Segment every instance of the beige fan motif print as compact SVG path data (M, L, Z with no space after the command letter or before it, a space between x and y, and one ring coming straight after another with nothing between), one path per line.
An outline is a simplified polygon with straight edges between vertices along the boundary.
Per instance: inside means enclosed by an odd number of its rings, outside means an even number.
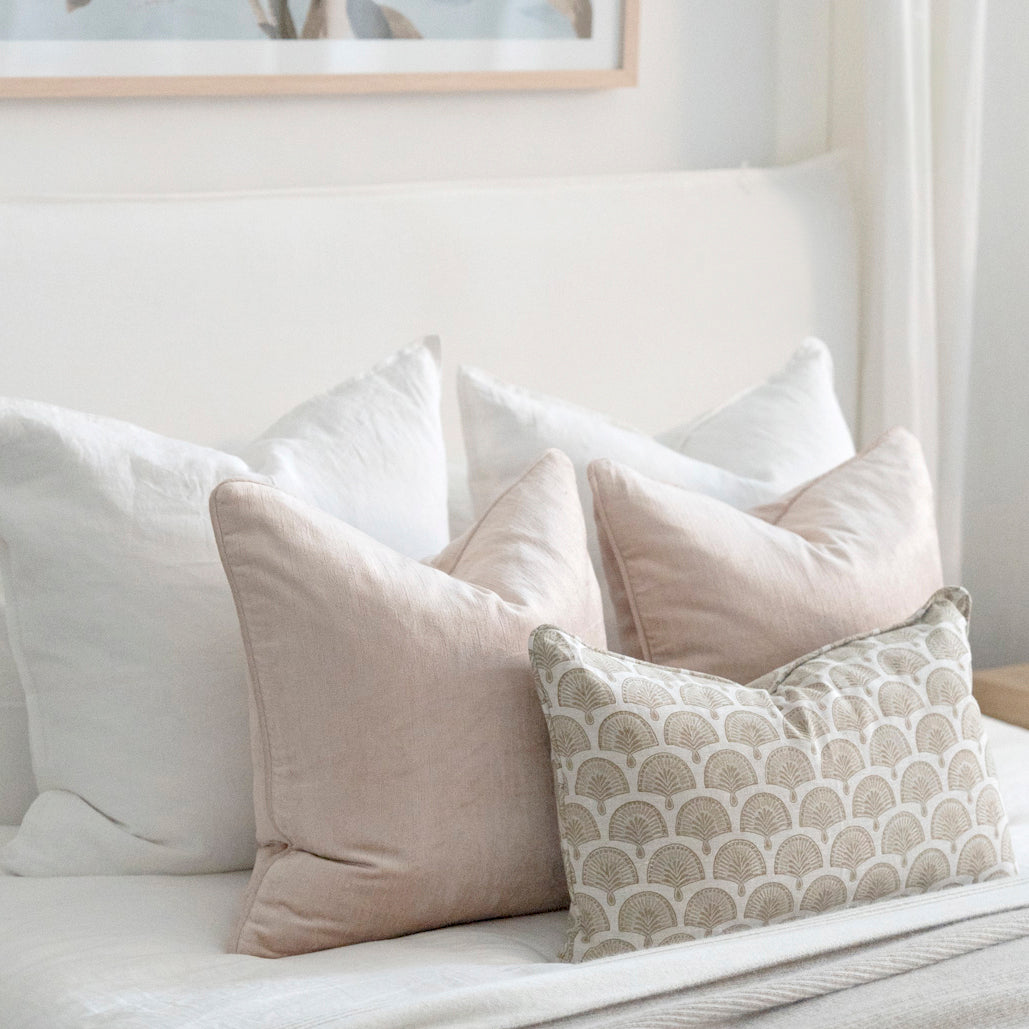
M830 645L746 686L595 650L552 626L537 629L529 646L538 690L550 732L559 819L572 904L565 959L586 960L819 914L842 907L1016 874L1006 816L977 705L971 695L966 594L945 588L903 624Z

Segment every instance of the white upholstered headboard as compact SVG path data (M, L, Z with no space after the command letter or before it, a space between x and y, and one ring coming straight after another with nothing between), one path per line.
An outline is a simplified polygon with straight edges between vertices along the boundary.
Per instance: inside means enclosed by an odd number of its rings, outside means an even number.
M460 450L453 382L456 363L474 363L508 379L593 406L651 432L675 425L772 372L807 334L823 337L836 357L838 390L848 415L856 408L857 252L846 168L839 158L829 157L791 168L677 173L628 177L199 196L0 198L0 320L3 358L1 391L122 418L190 441L227 446L253 437L296 403L377 361L415 337L436 332L443 338L446 429L455 454ZM0 816L15 821L32 797L24 708L0 638L0 777L26 786Z
M459 444L452 371L456 363L475 363L502 377L596 407L645 430L665 429L768 374L809 333L825 338L835 355L840 396L849 415L855 408L857 305L856 251L846 165L835 156L784 169L687 172L578 179L210 195L0 198L0 308L3 330L3 392L123 418L195 442L228 445L255 435L296 402L365 367L418 335L438 333L444 345L447 439Z

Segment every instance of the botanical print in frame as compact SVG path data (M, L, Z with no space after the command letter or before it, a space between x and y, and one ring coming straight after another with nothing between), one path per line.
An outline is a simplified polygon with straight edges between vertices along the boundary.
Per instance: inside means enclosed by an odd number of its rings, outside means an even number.
M599 88L635 84L639 0L246 0L0 0L0 96L99 96L434 91L509 89Z

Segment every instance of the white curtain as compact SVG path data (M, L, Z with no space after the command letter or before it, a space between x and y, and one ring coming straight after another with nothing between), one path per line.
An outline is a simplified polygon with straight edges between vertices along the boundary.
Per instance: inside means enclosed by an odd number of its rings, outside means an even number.
M863 279L861 397L858 432L865 443L893 424L904 424L920 437L937 487L939 529L947 580L959 582L961 563L961 517L977 234L986 0L835 0L829 11L829 62L828 145L849 147L856 156L863 239Z

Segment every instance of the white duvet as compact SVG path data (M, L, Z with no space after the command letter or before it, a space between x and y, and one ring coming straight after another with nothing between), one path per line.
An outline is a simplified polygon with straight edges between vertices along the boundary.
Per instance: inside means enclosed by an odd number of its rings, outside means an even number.
M0 1024L5 1029L66 1029L97 1026L133 1029L175 1027L311 1029L315 1027L520 1026L582 1014L586 1024L622 1024L619 1005L640 1003L834 951L995 912L1012 911L1012 926L1029 906L1029 876L840 911L812 919L576 966L556 962L566 920L565 911L461 926L291 958L268 960L230 954L224 951L249 873L200 876L76 878L3 878L0 883ZM1012 825L1012 835L1021 869L1029 873L1029 732L989 720L989 732Z

